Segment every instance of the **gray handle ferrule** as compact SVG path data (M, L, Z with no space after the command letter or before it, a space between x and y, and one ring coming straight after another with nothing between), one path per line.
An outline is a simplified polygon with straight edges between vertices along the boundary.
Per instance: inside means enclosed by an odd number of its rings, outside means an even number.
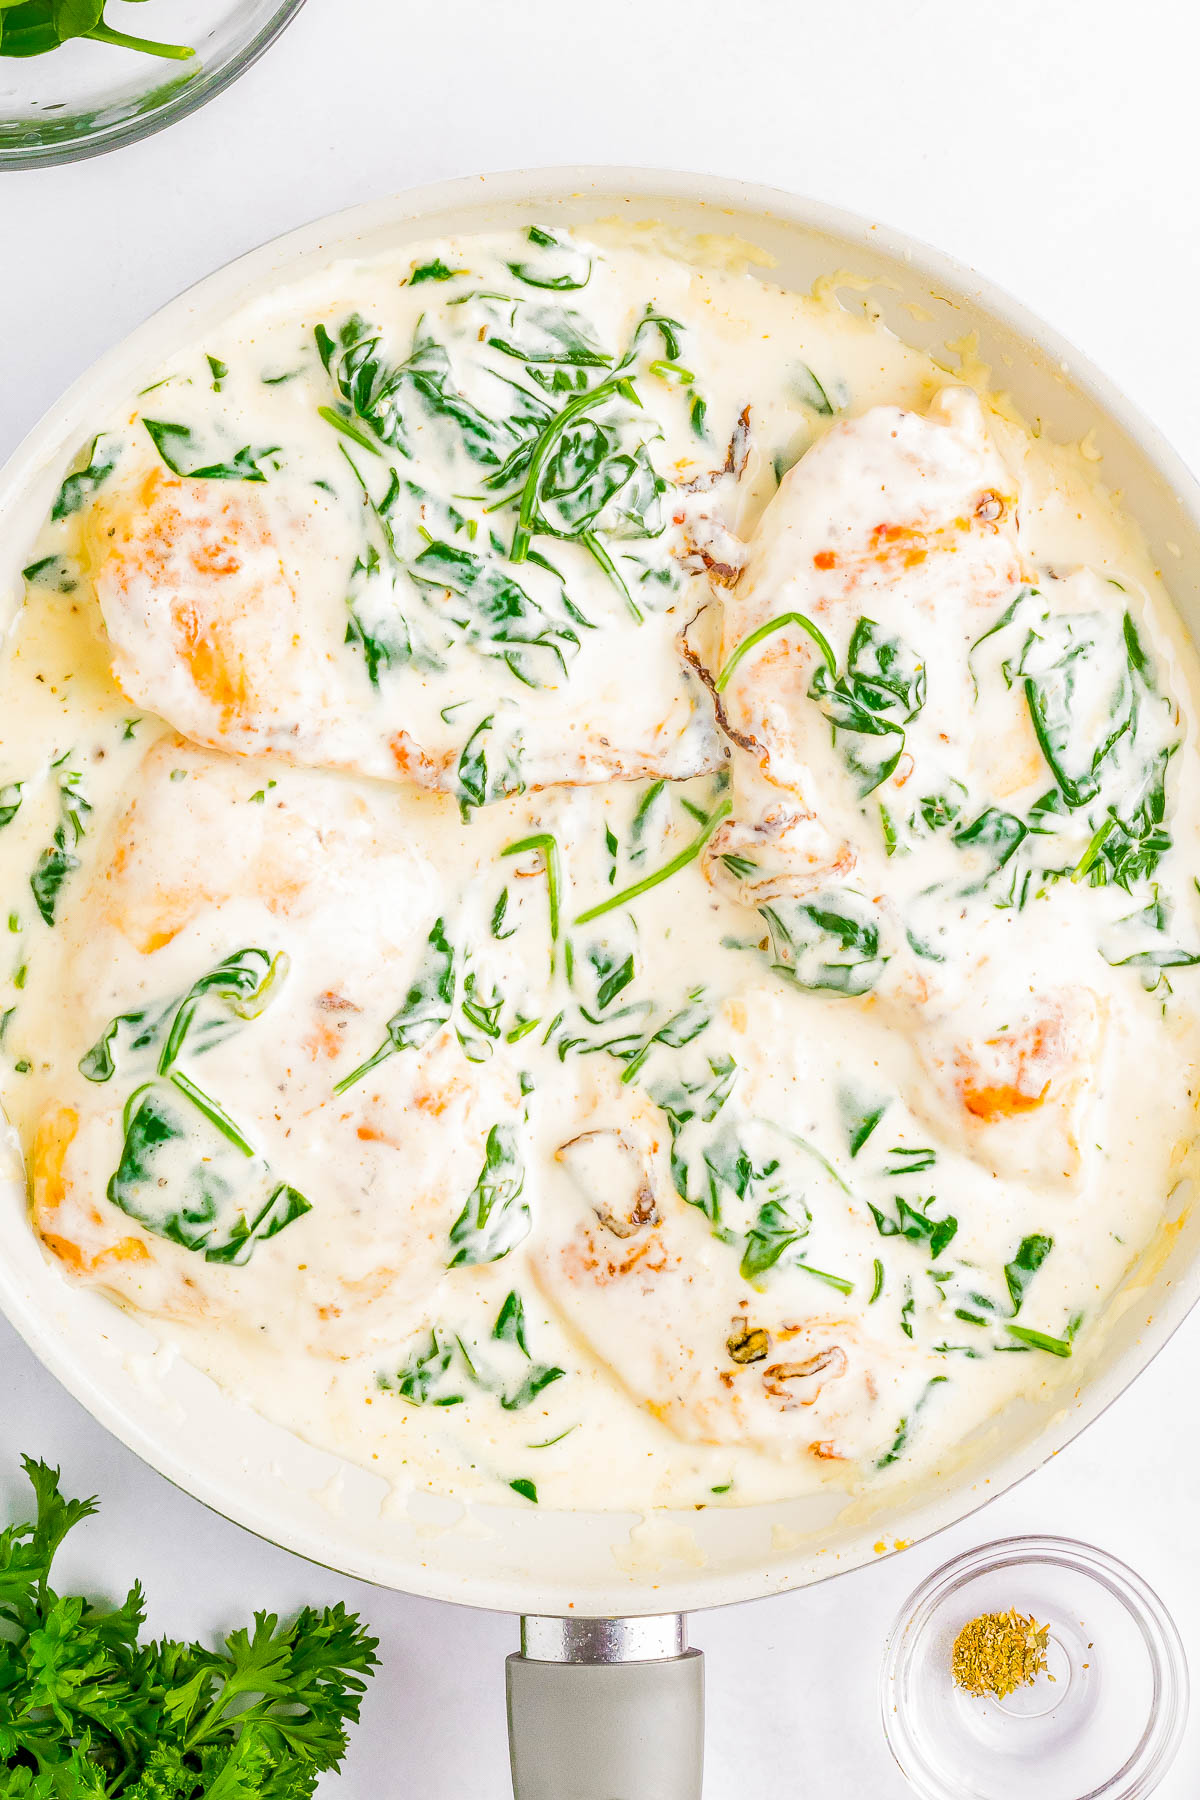
M524 1654L510 1655L507 1664L508 1712L514 1800L701 1800L703 1757L703 1658L697 1650L682 1650L682 1630L678 1634L678 1651L665 1655L646 1642L644 1633L625 1634L623 1627L644 1622L570 1620L559 1634L559 1621L523 1621ZM586 1660L588 1645L604 1660ZM650 1649L648 1660L630 1660L640 1652Z

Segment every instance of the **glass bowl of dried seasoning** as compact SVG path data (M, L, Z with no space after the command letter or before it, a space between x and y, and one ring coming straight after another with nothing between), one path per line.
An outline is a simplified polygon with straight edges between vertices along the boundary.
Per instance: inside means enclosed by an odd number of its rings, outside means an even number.
M1005 1540L965 1553L934 1573L908 1600L889 1637L881 1675L884 1730L897 1763L923 1800L1122 1800L1138 1800L1155 1789L1178 1749L1188 1710L1188 1673L1180 1636L1160 1599L1137 1574L1103 1551L1067 1539L1026 1537Z

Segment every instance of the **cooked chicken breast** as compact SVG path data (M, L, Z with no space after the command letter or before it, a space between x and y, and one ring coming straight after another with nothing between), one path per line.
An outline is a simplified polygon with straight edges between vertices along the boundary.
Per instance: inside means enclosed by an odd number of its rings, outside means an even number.
M129 450L118 475L93 501L82 524L85 561L112 649L112 672L125 694L198 744L247 756L270 754L294 763L438 788L473 806L523 788L657 777L680 779L718 767L723 759L709 695L674 643L683 621L672 611L635 618L612 587L598 589L595 618L574 616L554 575L532 562L518 577L470 543L429 544L416 533L409 554L357 540L354 513L370 518L361 493L339 498L313 486L303 495L270 481L191 479L167 472L148 440Z
M45 1244L72 1272L89 1276L139 1310L302 1342L319 1355L340 1356L394 1339L424 1317L453 1256L449 1235L485 1164L489 1133L520 1119L520 1093L512 1068L465 1058L428 972L431 934L449 907L444 872L419 841L421 814L440 805L430 798L405 807L381 790L349 789L339 778L228 759L168 739L150 753L113 840L74 916L67 964L72 1033L81 1065L43 1107L29 1148L34 1220ZM389 1044L383 1024L396 999L426 982L431 991L409 1025L406 1054L386 1054L340 1094L336 1085Z

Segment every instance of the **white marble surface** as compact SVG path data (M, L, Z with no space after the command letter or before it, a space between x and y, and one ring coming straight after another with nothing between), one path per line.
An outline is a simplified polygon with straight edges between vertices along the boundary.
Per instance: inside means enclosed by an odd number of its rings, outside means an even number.
M139 148L58 171L0 175L0 456L94 357L168 296L243 249L323 211L440 176L542 163L619 162L708 170L792 187L906 229L975 264L1072 337L1154 417L1194 465L1200 465L1200 402L1193 317L1200 282L1194 10L1181 1L1013 0L1000 9L947 0L868 0L817 7L800 1L526 0L310 0L292 30L241 83L198 115ZM947 1555L990 1538L1028 1530L1082 1536L1129 1560L1159 1589L1176 1615L1200 1673L1200 1459L1194 1423L1200 1335L1197 1315L1128 1396L1051 1466L942 1539L807 1592L693 1619L692 1639L708 1652L708 1800L761 1796L897 1800L908 1790L887 1755L875 1710L878 1663L885 1631L905 1594ZM75 1577L115 1592L138 1574L149 1586L153 1630L206 1633L240 1622L252 1605L277 1608L344 1595L376 1623L386 1659L342 1779L323 1790L341 1800L506 1800L502 1657L515 1643L514 1621L361 1588L253 1540L175 1491L89 1421L0 1322L0 1504L16 1497L21 1449L62 1460L75 1491L99 1491L106 1505L66 1558ZM1200 1789L1200 1713L1160 1794L1182 1800Z

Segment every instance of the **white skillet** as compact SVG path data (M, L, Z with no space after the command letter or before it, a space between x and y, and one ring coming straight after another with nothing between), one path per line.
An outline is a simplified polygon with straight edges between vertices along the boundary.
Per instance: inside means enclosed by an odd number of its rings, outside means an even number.
M1097 1416L1164 1345L1200 1292L1200 1221L1178 1199L1179 1223L1109 1305L1077 1383L1050 1401L1013 1408L975 1433L936 1476L877 1502L831 1495L753 1507L651 1515L499 1508L390 1493L382 1481L265 1422L190 1367L160 1351L152 1332L96 1294L73 1287L39 1249L27 1222L24 1187L16 1164L0 1174L0 1306L46 1366L93 1415L170 1480L245 1527L320 1563L391 1588L525 1614L526 1658L510 1659L510 1703L518 1800L692 1800L699 1791L700 1658L684 1654L683 1612L779 1592L874 1560L878 1542L913 1541L949 1525L1033 1470ZM66 466L100 419L169 354L254 296L337 258L363 256L441 234L607 218L657 222L683 233L740 237L773 260L768 279L799 291L835 269L872 280L871 301L899 337L938 356L968 332L1023 414L1057 439L1076 440L1094 430L1106 478L1141 525L1189 631L1200 634L1200 489L1161 437L1070 345L968 270L898 234L785 193L716 178L633 169L564 169L456 180L371 203L301 228L214 273L162 309L88 371L30 434L0 473L0 620L20 604L19 570Z

